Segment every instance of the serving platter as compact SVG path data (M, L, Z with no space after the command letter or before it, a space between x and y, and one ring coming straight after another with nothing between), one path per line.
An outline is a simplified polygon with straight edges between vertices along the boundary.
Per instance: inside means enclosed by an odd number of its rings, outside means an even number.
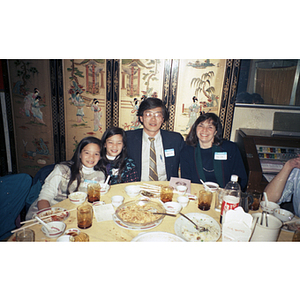
M113 220L119 227L131 230L148 230L157 227L162 221L162 219L157 222L150 225L141 226L139 225L133 226L135 225L128 225L124 223L114 214L112 215L113 219Z

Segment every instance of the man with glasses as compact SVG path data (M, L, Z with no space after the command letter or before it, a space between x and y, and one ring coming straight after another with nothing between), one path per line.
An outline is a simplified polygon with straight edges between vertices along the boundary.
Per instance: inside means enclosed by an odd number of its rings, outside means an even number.
M156 180L161 181L170 180L171 177L178 177L179 161L179 154L184 145L184 141L182 135L176 132L167 131L161 129L163 122L168 120L169 114L161 99L155 98L147 98L141 102L137 114L140 122L143 126L143 129L139 129L128 131L126 131L128 156L134 160L135 162L138 174L139 180L143 181Z

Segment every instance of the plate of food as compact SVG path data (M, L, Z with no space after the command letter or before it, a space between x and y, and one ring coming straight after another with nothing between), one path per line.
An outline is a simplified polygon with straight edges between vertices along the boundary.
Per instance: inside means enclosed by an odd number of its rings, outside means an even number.
M114 221L119 220L118 225L124 226L124 225L130 229L139 229L139 230L152 228L160 224L165 216L166 211L163 205L158 202L156 202L146 199L137 200L126 202L121 205L116 209Z
M37 216L43 220L45 222L58 221L62 221L66 220L69 216L69 212L66 209L57 207L49 207L39 211L35 214L34 214L33 218L35 218L35 216Z
M214 242L219 239L221 234L221 230L220 226L216 220L209 216L205 214L199 213L187 213L186 216L188 217L198 225L208 230L202 232L198 231L192 223L188 220L182 216L177 219L174 225L175 233L180 237L189 242Z

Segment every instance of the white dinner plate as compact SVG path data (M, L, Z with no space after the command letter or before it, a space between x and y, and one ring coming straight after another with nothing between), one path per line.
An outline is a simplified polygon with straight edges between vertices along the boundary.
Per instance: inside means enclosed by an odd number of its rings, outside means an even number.
M219 239L221 234L221 230L220 226L217 221L208 215L200 213L187 213L186 216L193 220L197 224L204 227L209 228L209 231L199 232L191 222L182 216L177 219L174 225L175 233L180 237L187 241L194 242L200 242L207 241L214 242Z
M132 242L187 242L182 238L180 237L170 233L164 232L150 232L146 233L141 233L137 236L130 241Z
M43 221L47 223L47 222L56 221L62 221L66 220L69 216L69 212L66 209L58 207L49 207L39 211L35 214L33 216L33 220L37 215L40 219L41 217ZM49 218L43 218L47 216L49 216Z

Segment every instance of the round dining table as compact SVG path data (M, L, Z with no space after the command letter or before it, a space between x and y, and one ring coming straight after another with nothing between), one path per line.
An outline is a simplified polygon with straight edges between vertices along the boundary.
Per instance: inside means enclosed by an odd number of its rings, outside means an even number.
M128 229L121 226L111 218L108 220L98 221L94 213L92 226L87 229L79 229L84 233L88 234L90 242L130 242L139 234L143 232L156 232L154 231L165 232L175 234L175 230L174 225L176 221L181 215L177 214L176 217L170 216L165 216L160 224L155 227L146 230ZM102 195L100 201L102 201L106 204L111 204L111 197L115 195L120 195L124 197L124 203L133 200L137 200L142 196L140 195L132 198L127 195L124 188L129 185L138 185L143 186L143 184L164 186L169 185L169 181L152 181L150 182L135 182L111 185L109 190L106 194ZM207 214L218 222L222 228L220 221L220 212L214 209L215 207L215 197L214 195L211 207L208 211L203 211L198 208L197 198L199 191L203 189L203 185L191 183L190 195L196 195L195 200L190 200L186 207L182 208L181 212L185 214L190 213L198 213ZM73 228L77 228L77 209L78 205L73 203L68 199L66 199L53 206L69 210L69 216L64 221L66 225L66 230ZM41 230L42 224L36 223L28 228L32 229L35 233L35 242L55 242L58 238L48 238ZM288 242L292 241L293 232L281 230L277 242ZM178 194L174 192L172 201L177 201ZM10 241L15 241L15 233L7 240ZM159 198L152 198L151 200L160 202ZM222 233L218 241L222 242ZM24 227L31 224L27 223L22 226ZM254 212L249 211L250 214Z

